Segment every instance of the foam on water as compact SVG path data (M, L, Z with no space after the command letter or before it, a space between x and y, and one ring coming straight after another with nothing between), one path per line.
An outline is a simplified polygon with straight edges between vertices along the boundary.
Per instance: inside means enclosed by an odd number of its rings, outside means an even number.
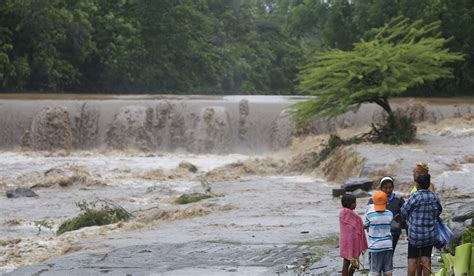
M237 154L221 155L204 154L200 155L190 154L165 154L158 156L147 156L143 154L138 156L128 155L119 152L115 153L107 154L87 152L83 153L79 152L75 152L68 156L45 156L39 153L9 152L0 152L0 177L13 177L35 172L48 170L48 169L66 164L73 164L85 166L91 170L104 175L112 174L118 170L131 170L137 172L158 169L170 170L175 168L183 161L187 161L197 166L199 171L205 172L227 164L248 159L248 155Z

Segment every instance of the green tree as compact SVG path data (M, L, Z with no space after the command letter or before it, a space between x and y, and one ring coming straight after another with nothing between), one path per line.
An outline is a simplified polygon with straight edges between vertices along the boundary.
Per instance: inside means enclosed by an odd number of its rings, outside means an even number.
M204 84L214 84L220 68L215 47L212 43L211 33L215 23L213 17L207 15L208 9L206 1L162 1L140 0L137 5L137 12L139 21L142 28L142 36L147 53L147 59L144 64L147 82L145 84L147 89L154 89L171 92L172 91L180 93L199 90L198 87Z
M77 17L86 22L90 22L93 28L90 33L91 37L92 51L88 53L81 67L81 71L83 74L81 85L83 89L89 89L94 86L96 90L114 91L116 93L139 91L140 83L144 82L143 71L143 64L146 58L146 50L144 47L141 32L142 28L137 18L136 7L137 9L136 1L132 0L113 0L109 1L89 0L82 0L84 3L72 1L71 10L76 11L79 9L83 12L76 12Z
M375 32L375 36L367 42L363 40L354 44L353 50L347 51L336 49L316 54L307 66L302 68L298 78L300 82L299 87L300 91L307 92L314 97L307 101L295 105L295 113L297 121L301 124L315 118L330 117L346 112L350 108L366 102L379 104L390 116L392 112L388 99L402 95L408 88L441 78L452 77L451 68L445 67L446 63L463 60L462 54L449 52L445 45L448 41L440 36L440 22L436 22L426 25L420 20L410 23L408 19L397 18Z
M421 19L425 22L430 23L440 19L441 23L441 30L443 38L451 38L446 45L451 51L463 53L465 60L448 65L453 69L454 78L444 79L434 82L428 83L422 86L410 89L409 94L415 96L444 96L473 95L474 81L474 57L472 54L474 51L474 26L472 23L474 20L474 2L469 0L440 0L436 1L428 0L413 1L407 0L400 0L399 5L399 14L414 20Z
M442 84L450 94L461 94L474 96L474 8L474 1L466 0L439 0L437 10L439 10L438 16L442 22L441 26L444 37L452 37L447 46L453 51L458 51L464 53L464 60L453 65L455 78L451 82Z
M354 35L357 39L361 38L363 34L370 30L374 28L379 28L392 19L398 16L400 11L400 0L353 0L353 13L352 24L355 26L356 32ZM419 2L417 1L409 1L412 2Z
M8 66L3 66L2 84L1 89L15 90L62 91L75 87L81 82L81 73L80 66L84 59L91 50L90 37L84 30L91 29L90 24L77 19L70 6L67 5L67 1L61 0L36 1L32 0L20 1L6 0L0 3L1 41L4 56L4 60L8 60ZM77 3L90 2L89 0L82 0Z
M345 50L349 50L352 48L352 44L355 40L356 33L354 27L352 23L352 4L347 0L335 0L327 2L330 3L330 7L327 19L323 27L322 38L325 46Z
M289 36L282 27L285 15L279 12L275 3L269 2L261 2L255 7L247 4L240 6L241 8L229 8L227 17L218 17L221 22L225 22L223 30L224 38L222 46L229 52L230 62L225 66L227 73L222 87L231 93L250 94L288 94L294 91L294 81L296 77L297 65L302 59L302 52L297 40Z

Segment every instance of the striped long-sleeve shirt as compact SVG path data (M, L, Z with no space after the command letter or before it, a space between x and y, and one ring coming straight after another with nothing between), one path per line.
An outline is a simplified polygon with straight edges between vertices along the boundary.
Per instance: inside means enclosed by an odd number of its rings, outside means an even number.
M385 251L392 250L391 223L393 219L393 215L391 211L387 210L380 212L375 211L373 204L369 204L367 209L364 222L365 227L368 227L368 252L380 252Z

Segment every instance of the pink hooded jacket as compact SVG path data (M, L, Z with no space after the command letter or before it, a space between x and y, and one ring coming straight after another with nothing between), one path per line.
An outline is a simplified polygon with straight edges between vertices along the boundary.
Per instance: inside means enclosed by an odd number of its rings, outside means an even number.
M368 245L364 229L363 222L359 215L352 210L348 208L342 208L339 214L340 232L339 242L340 254L341 257L349 260L353 258L358 258L362 254L368 249Z

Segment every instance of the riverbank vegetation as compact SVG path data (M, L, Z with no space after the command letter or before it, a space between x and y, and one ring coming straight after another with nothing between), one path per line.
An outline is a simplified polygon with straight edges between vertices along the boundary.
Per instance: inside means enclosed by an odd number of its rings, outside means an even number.
M220 1L209 0L189 1L114 0L110 1L88 0L68 0L26 1L6 0L0 2L0 92L66 92L89 93L232 94L297 94L298 74L314 54L334 49L349 51L354 49L354 43L370 38L372 29L382 27L392 19L402 16L413 22L421 19L426 25L440 20L439 36L448 40L446 46L449 51L463 53L464 60L451 62L447 65L453 72L453 78L426 82L408 89L403 95L426 96L472 96L474 85L474 24L474 2L467 0L422 0L418 1L398 0L328 0L324 1L296 0L242 0Z
M299 90L306 91L315 98L297 105L296 116L303 122L314 118L331 117L344 113L355 106L364 103L374 103L380 106L389 116L393 114L389 99L401 95L409 88L439 79L452 77L452 71L444 65L463 60L462 54L448 51L445 46L449 40L440 37L440 21L425 25L421 20L411 23L408 18L398 17L379 29L374 29L374 34L366 40L354 43L351 50L332 49L321 53L315 53L308 64L303 68L299 75Z
M133 215L127 211L119 205L106 201L91 202L83 201L79 201L81 202L76 202L76 206L80 209L80 213L76 217L67 220L60 225L56 233L58 236L66 232L71 231L77 230L84 227L95 226L100 226L115 223L121 221L125 221L129 220Z
M403 94L410 88L432 81L452 77L452 69L445 64L463 61L463 54L456 52L450 52L445 46L448 40L440 36L440 21L425 25L421 19L411 23L409 19L402 17L397 17L379 29L373 29L372 36L353 44L353 48L349 50L332 49L321 53L315 53L308 64L303 68L298 77L300 81L298 88L309 93L313 98L295 105L294 114L298 124L302 126L316 119L334 117L359 107L362 103L375 103L382 108L387 116L385 124L380 126L372 125L371 141L397 144L409 142L415 137L416 129L409 118L402 114L395 114L392 110L389 99Z

